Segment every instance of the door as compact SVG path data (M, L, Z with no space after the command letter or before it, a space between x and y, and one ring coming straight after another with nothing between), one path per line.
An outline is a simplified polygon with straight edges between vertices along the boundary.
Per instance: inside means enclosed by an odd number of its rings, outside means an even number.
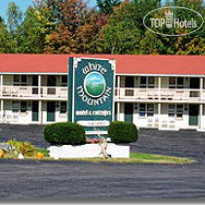
M134 77L132 76L126 76L125 79L125 87L128 88L134 88Z
M38 86L38 76L37 75L33 75L32 78L32 86Z
M52 122L55 121L55 102L51 101L48 101L47 104L47 120L48 122Z
M47 76L47 86L49 87L56 86L56 76Z
M189 125L192 126L197 126L198 125L198 121L199 109L199 105L189 105Z
M190 90L191 88L190 93L190 97L196 98L200 97L200 93L199 90L200 86L200 82L199 78L190 78ZM191 90L194 89L196 90Z
M125 109L124 107L125 111L125 114L124 112L125 117L126 118L124 118L126 122L133 122L133 103L125 103Z
M39 120L39 105L38 101L32 101L32 121L36 122L37 121Z
M199 89L200 87L200 83L199 78L190 78L190 88L195 89Z
M38 94L38 76L37 75L33 75L32 78L32 86L34 86L32 89L32 94Z

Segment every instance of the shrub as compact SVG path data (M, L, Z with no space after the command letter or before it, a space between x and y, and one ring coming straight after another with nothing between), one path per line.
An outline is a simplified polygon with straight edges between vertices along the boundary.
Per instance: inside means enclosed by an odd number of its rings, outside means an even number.
M22 153L25 156L31 157L35 155L35 151L36 151L35 147L29 142L21 142L14 140L9 140L7 143L10 145L15 147L15 148L18 153Z
M68 122L63 122L61 123L57 123L51 124L46 126L44 130L44 137L46 141L53 145L72 145L85 144L85 132L84 127L76 123Z
M137 128L133 123L118 121L113 121L115 122L111 122L108 128L108 137L110 137L111 141L111 142L118 143L127 143L136 142L138 138L138 132Z

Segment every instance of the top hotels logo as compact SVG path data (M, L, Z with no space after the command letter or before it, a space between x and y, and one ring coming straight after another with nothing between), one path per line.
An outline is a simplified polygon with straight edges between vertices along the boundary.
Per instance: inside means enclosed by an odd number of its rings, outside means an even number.
M193 33L197 31L203 26L204 22L204 20L201 14L191 9L185 7L171 6L169 7L164 7L157 9L154 10L150 12L144 17L143 22L145 27L152 32L160 35L169 36L180 36L187 35Z

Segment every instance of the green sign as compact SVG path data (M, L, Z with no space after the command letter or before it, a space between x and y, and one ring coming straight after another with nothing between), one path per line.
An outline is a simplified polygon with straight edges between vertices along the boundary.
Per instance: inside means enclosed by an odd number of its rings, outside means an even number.
M115 81L114 83L115 75L115 60L103 59L75 58L69 58L69 84L68 113L68 121L76 122L84 126L88 137L93 137L97 135L106 137L107 133L107 129L110 122L113 121L114 115L114 93Z

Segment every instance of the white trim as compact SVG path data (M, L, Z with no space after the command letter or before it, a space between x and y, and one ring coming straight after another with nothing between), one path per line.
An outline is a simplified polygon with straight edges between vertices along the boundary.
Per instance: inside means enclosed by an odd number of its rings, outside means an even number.
M159 77L157 76L162 77L167 77L171 76L172 77L176 76L177 78L177 76L182 77L205 77L205 74L196 74L198 75L192 74L142 74L132 73L134 74L128 73L116 73L117 76L152 76Z
M116 73L116 76L153 76L158 77L156 76L167 77L171 76L174 77L172 76L188 77L205 77L205 74L196 74L198 75L194 74L147 74L131 73ZM7 74L11 75L10 74L29 75L39 75L37 74L44 75L67 75L67 72L54 73L50 72L0 72L0 74L4 74L3 75ZM101 60L106 60L104 59L98 59Z
M116 68L116 60L109 60L109 62L111 65L111 71L113 71L113 96L112 111L112 121L114 121L115 117L115 88L116 90L115 84L116 78L115 74Z
M6 74L13 75L11 74L16 75L14 74L23 75L67 75L66 71L65 73L59 73L55 72L57 73L47 72L0 72L0 74Z
M81 59L85 59L98 60L107 60L105 61L110 60L111 60L113 59L100 58L94 58L90 57L92 58L88 57L74 57L72 58L77 58L83 60Z
M0 95L2 98L3 92L3 75L1 73L0 78Z

